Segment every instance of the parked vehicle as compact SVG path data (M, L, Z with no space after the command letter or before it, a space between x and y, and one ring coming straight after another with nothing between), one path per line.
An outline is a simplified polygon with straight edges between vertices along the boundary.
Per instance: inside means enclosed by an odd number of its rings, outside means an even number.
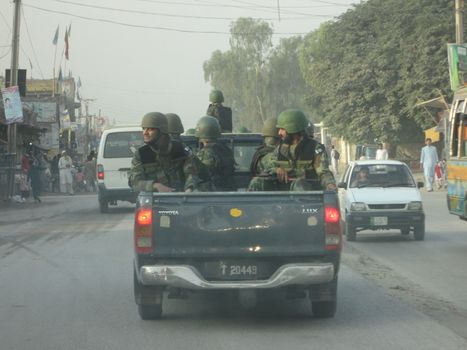
M447 160L447 201L448 209L451 214L458 215L462 220L467 220L467 114L467 88L462 88L455 93L450 114L450 119L449 156Z
M290 298L310 298L312 311L315 317L333 317L336 311L338 274L341 250L341 225L336 191L276 192L247 192L241 189L236 192L151 193L143 192L138 197L134 229L135 258L134 263L134 294L140 317L144 319L155 319L161 317L164 298L168 295L172 298L183 298L192 293L213 290L234 292L241 298L246 295L259 299L270 291L282 291ZM232 146L238 165L235 176L237 185L246 187L249 180L249 164L254 150L262 141L261 135L241 134L229 134L221 136Z
M391 160L352 161L347 167L341 180L338 184L341 213L342 218L345 222L345 228L344 232L348 241L356 241L358 232L365 230L379 231L393 229L399 229L403 235L413 233L415 240L423 240L425 235L425 217L419 188L423 186L422 182L417 183L407 165L399 161Z

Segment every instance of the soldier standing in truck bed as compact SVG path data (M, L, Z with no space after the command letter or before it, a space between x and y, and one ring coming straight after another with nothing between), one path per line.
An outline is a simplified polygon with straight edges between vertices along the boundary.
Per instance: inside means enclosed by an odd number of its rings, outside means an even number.
M225 132L229 133L232 132L232 111L230 107L223 106L224 98L222 91L218 90L212 90L209 97L210 103L207 110L207 115L214 117L218 120L221 128L221 132Z

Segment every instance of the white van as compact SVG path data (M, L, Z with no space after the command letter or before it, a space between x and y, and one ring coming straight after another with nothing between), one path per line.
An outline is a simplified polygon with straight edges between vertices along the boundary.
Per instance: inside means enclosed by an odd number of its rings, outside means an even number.
M143 139L141 126L117 126L103 132L100 142L97 157L97 171L98 193L99 208L102 213L108 212L109 205L116 205L118 200L123 201L135 202L137 194L128 186L128 174L131 168L131 162L134 153L143 143Z

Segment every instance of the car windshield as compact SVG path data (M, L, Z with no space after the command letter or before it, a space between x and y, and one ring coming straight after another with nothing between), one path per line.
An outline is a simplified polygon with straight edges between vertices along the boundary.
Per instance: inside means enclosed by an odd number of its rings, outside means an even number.
M373 187L415 187L415 183L408 167L402 164L371 164L373 165L355 166L352 172L350 184L350 187L354 188Z

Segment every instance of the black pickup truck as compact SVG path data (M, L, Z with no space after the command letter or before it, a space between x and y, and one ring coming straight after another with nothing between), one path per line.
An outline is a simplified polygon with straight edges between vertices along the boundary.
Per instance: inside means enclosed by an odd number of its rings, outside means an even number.
M134 262L134 291L139 313L142 319L155 319L161 317L164 295L170 293L171 297L185 297L193 291L221 290L253 294L259 296L271 289L283 289L288 296L309 297L314 317L333 317L336 310L337 285L342 241L341 223L337 195L334 191L281 192L247 192L241 189L235 192L155 193L139 193L135 215L134 236L135 257ZM255 149L261 142L260 135L255 136L238 134L223 137L230 140L239 164L248 164ZM248 170L239 166L237 178L247 186ZM247 153L250 157L245 161Z

